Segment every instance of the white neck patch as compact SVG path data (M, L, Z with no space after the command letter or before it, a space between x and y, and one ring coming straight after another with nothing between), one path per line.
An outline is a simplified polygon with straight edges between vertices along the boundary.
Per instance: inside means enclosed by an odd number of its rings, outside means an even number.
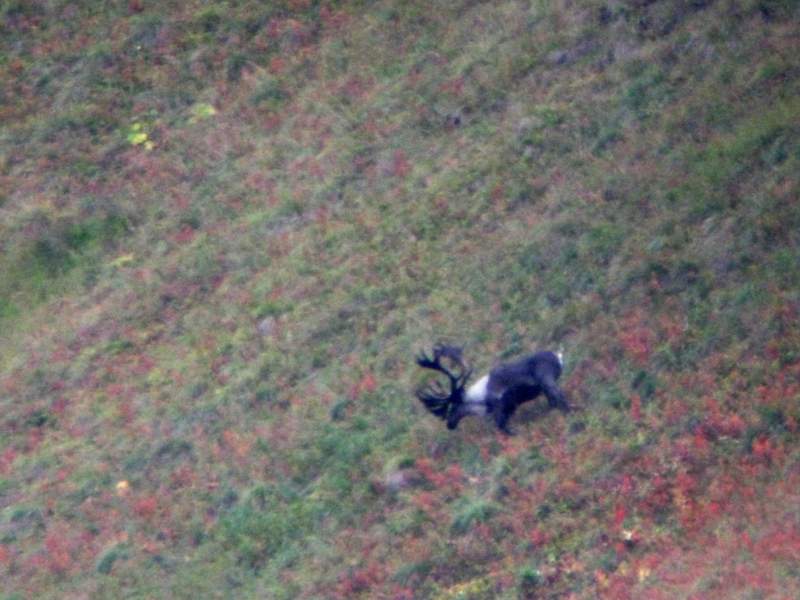
M482 377L473 384L466 390L465 397L465 401L469 403L477 403L484 402L486 399L488 391L488 385L489 375L487 374Z

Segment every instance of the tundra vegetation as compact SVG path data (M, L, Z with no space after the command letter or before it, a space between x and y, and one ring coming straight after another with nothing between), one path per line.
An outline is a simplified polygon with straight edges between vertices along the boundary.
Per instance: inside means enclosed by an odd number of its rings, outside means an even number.
M62 598L800 598L800 48L798 3L791 0L523 0L426 2L306 0L1 0L0 5L0 575L2 600ZM450 433L412 397L420 376L413 354L441 338L465 344L478 372L537 347L566 347L566 368L560 382L576 410L568 416L526 405L514 416L518 435L508 439L477 419Z

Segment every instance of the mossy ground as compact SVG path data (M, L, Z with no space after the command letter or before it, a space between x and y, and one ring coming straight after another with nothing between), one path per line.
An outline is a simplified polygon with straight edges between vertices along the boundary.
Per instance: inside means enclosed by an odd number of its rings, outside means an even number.
M787 598L800 596L800 444L800 197L800 12L792 0L404 2L229 1L197 2L0 1L0 565L3 598L336 598ZM563 346L568 360L563 384L577 410L567 417L528 404L514 417L518 436L504 439L489 424L467 420L455 435L422 410L411 394L421 377L412 356L441 338L462 343L478 371L535 347Z

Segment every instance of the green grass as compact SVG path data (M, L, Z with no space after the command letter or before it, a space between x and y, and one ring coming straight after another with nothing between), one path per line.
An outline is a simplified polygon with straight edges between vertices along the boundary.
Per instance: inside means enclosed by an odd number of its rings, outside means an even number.
M797 4L789 1L614 3L599 2L396 3L240 2L55 2L0 2L0 569L6 598L92 597L459 598L791 597L800 590L795 560L800 541L797 482L800 365L798 77ZM503 439L488 422L468 421L451 434L412 397L423 378L412 357L438 340L461 342L477 373L538 347L563 347L568 360L562 383L577 410L566 417L528 404L513 418L518 437Z

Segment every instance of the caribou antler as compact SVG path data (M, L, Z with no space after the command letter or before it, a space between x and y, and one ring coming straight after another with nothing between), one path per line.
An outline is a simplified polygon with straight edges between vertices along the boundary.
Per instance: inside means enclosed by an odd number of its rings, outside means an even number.
M449 392L438 380L417 390L416 394L430 412L442 419L447 419L452 407L463 402L464 387L472 372L463 362L461 347L438 344L434 347L432 358L423 352L415 359L420 367L437 371L446 375L449 381L450 387ZM442 364L442 359L446 359L458 368L455 372Z

